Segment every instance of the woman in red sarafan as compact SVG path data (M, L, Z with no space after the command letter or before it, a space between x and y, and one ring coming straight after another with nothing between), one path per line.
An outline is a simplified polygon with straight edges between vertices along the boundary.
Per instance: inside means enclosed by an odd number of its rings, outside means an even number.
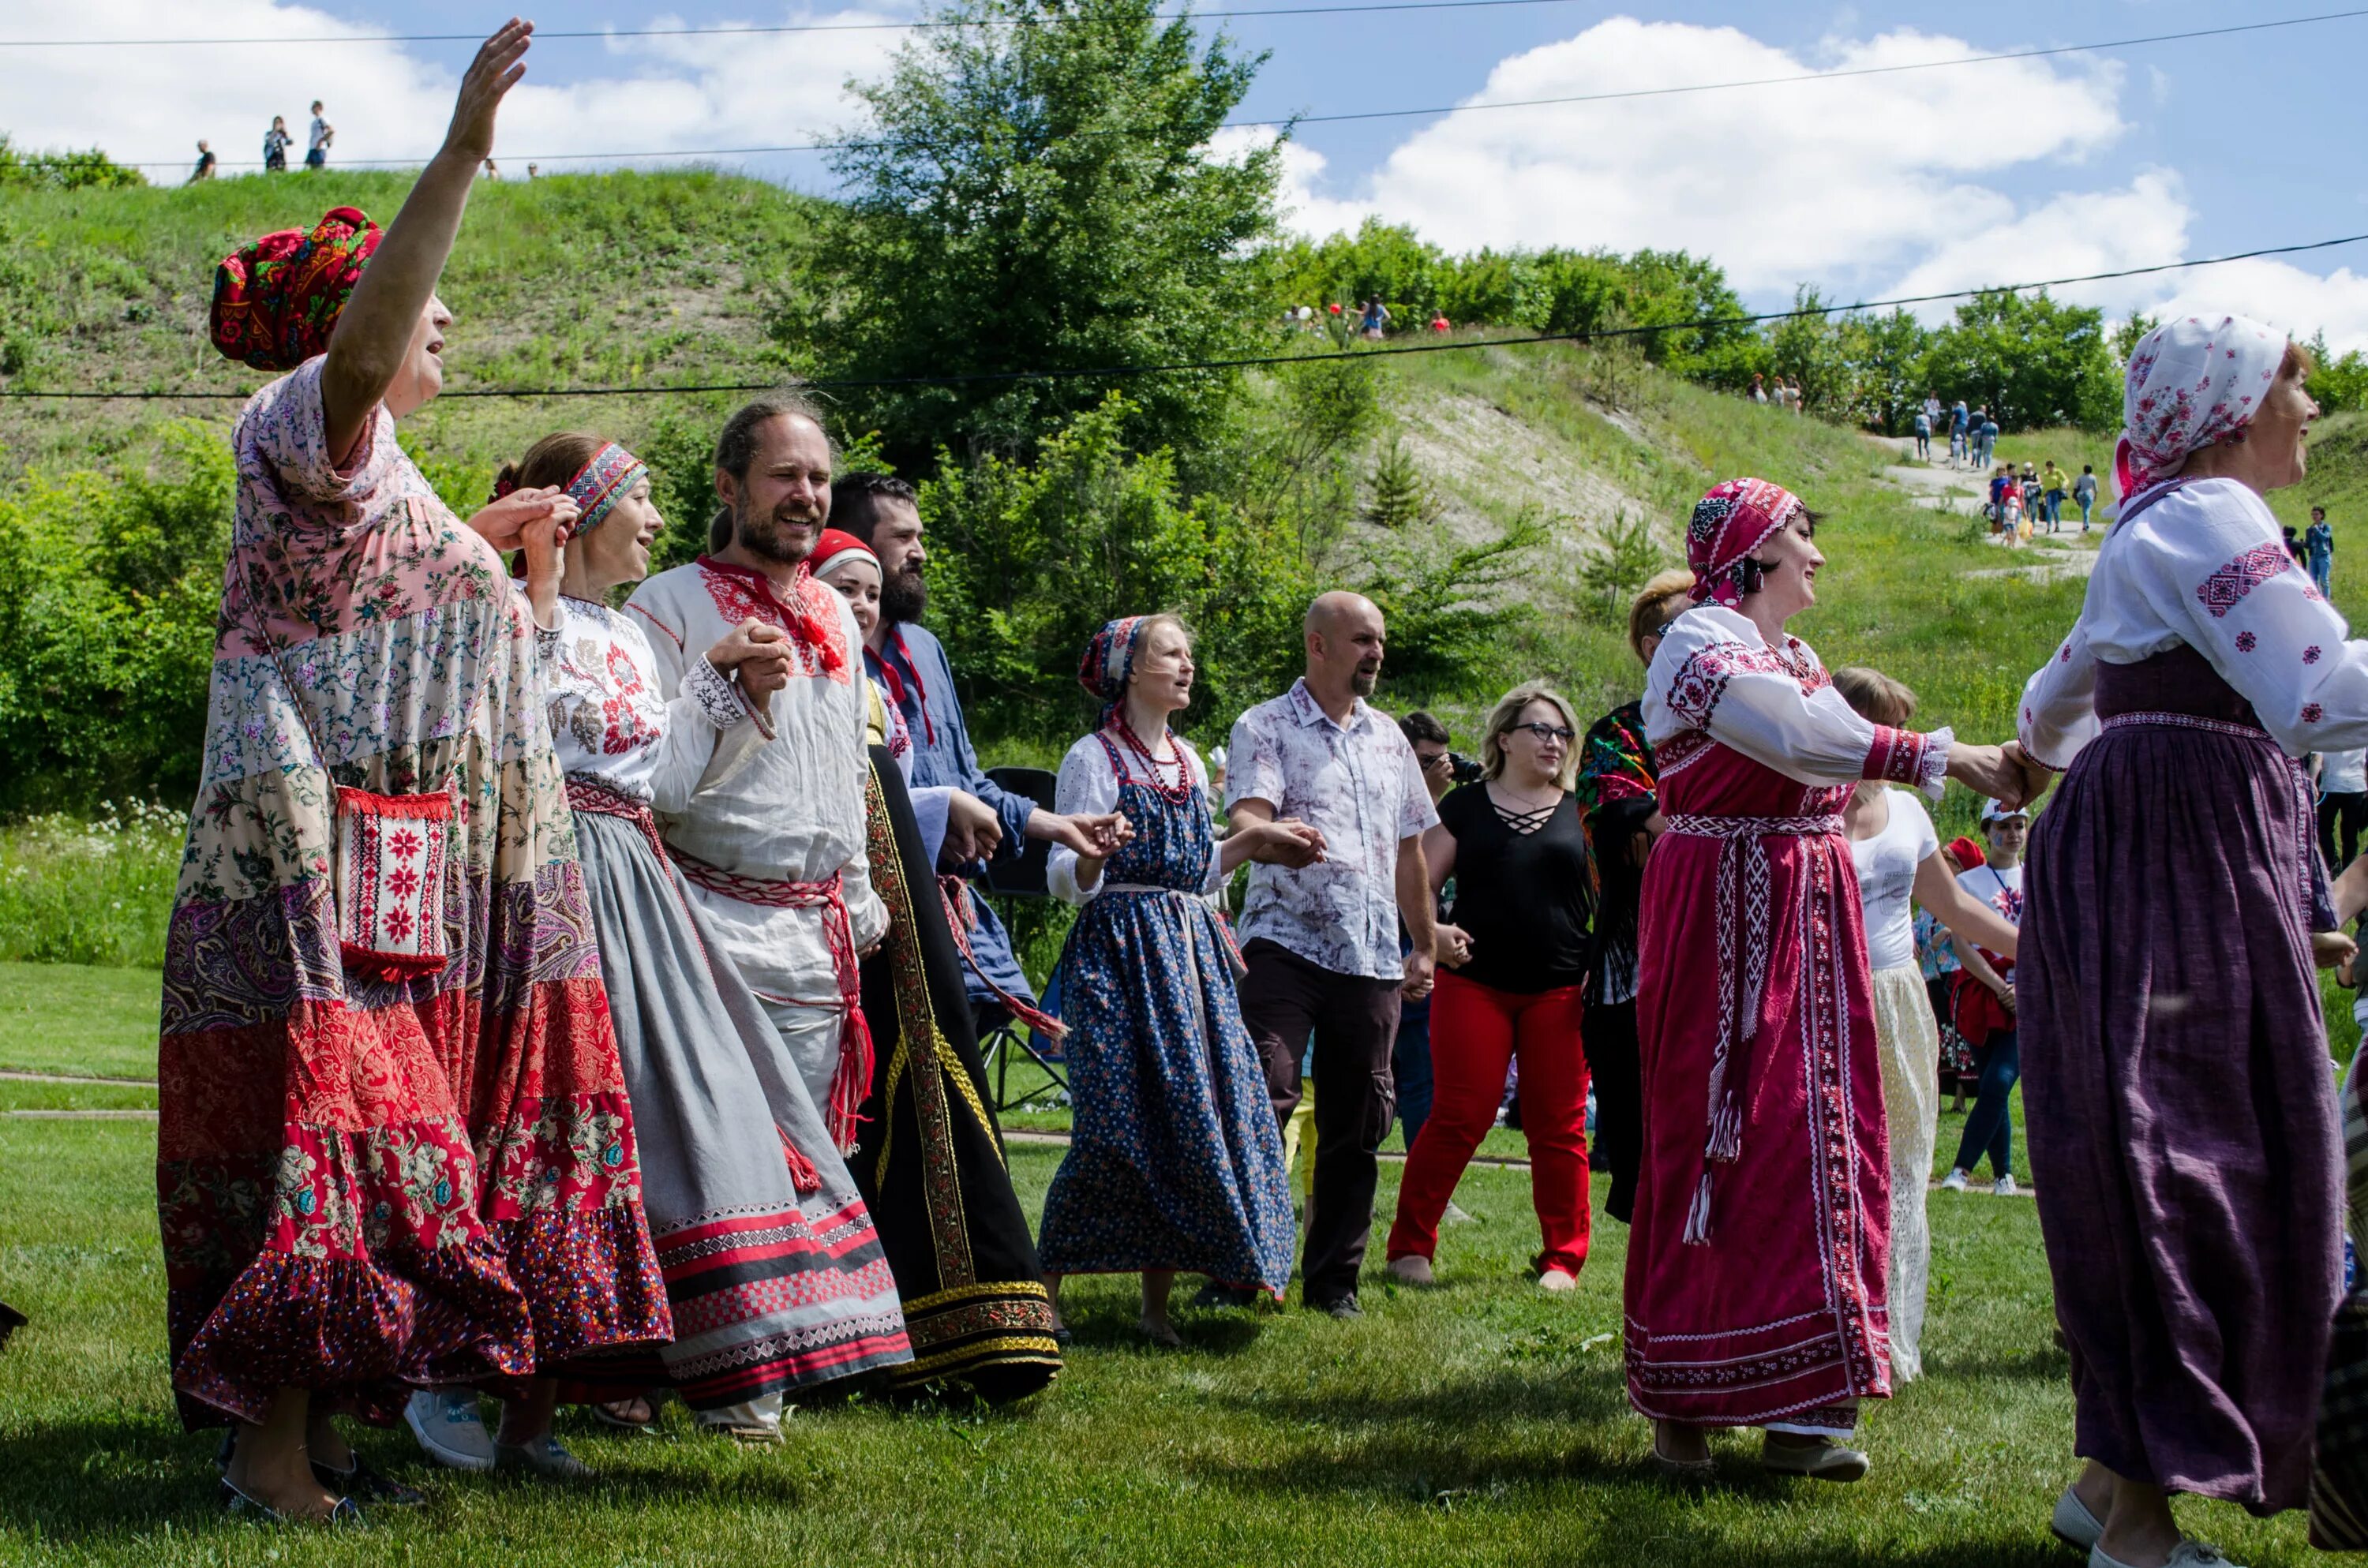
M1842 1481L1864 1475L1866 1456L1849 1446L1859 1400L1890 1393L1886 1305L1887 1152L1867 946L1841 811L1860 778L1916 785L1937 799L1945 775L1987 791L2021 789L2022 772L2001 750L1872 724L1844 703L1813 651L1783 627L1816 600L1816 515L1782 486L1748 478L1716 486L1696 507L1688 533L1695 606L1672 621L1652 660L1643 708L1667 830L1650 854L1643 892L1637 1014L1645 1127L1625 1285L1627 1371L1632 1404L1656 1422L1654 1454L1665 1471L1697 1477L1711 1470L1705 1427L1762 1426L1767 1468Z
M495 552L517 543L547 562L575 508L552 492L518 493L463 525L398 449L393 424L439 391L447 312L433 293L502 97L518 77L530 27L513 22L487 42L464 79L449 137L384 236L358 210L336 209L306 235L271 237L228 258L217 278L212 336L225 355L280 374L248 403L235 427L238 500L211 689L206 758L168 940L162 1009L158 1184L175 1390L188 1425L233 1426L224 1481L229 1505L314 1519L351 1513L350 1498L414 1499L359 1465L326 1417L335 1410L391 1423L412 1387L486 1382L512 1395L507 1449L539 1470L555 1468L544 1369L583 1350L670 1338L666 1298L642 1211L634 1141L562 780L537 698L534 625Z

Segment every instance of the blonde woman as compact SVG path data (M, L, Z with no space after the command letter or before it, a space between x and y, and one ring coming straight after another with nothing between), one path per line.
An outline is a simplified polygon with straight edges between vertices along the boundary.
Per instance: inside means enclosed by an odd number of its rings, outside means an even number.
M1588 1072L1580 1037L1582 994L1591 950L1593 893L1584 822L1575 797L1579 725L1568 701L1549 687L1533 682L1509 691L1492 710L1482 744L1483 778L1448 793L1423 841L1434 893L1451 874L1458 878L1457 924L1439 927L1440 972L1432 1005L1434 1105L1409 1154L1388 1246L1391 1272L1405 1283L1429 1284L1438 1225L1456 1183L1494 1119L1510 1062L1518 1057L1520 1102L1543 1246L1536 1260L1541 1288L1570 1290L1588 1254L1589 1228L1585 1119Z
M1891 1364L1896 1381L1904 1382L1920 1376L1920 1335L1927 1301L1930 1243L1925 1195L1938 1134L1938 1028L1916 952L1912 903L1922 904L1953 937L2007 957L2015 953L2015 926L1962 886L1918 795L1875 779L1857 785L1843 812L1843 828L1857 876L1872 980L1891 1174L1888 1287ZM1853 665L1834 671L1834 686L1855 712L1874 724L1901 729L1912 719L1918 702L1913 690L1876 670Z

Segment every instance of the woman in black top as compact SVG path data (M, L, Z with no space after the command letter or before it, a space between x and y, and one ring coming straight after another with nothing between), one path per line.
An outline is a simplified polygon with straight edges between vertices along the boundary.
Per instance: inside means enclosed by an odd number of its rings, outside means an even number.
M1587 1256L1589 1221L1584 1118L1588 1076L1580 1040L1581 995L1589 962L1592 886L1584 826L1572 791L1577 763L1576 713L1560 695L1534 682L1509 692L1490 714L1483 744L1483 779L1447 794L1423 845L1435 887L1455 876L1457 924L1440 928L1440 970L1432 999L1433 1105L1409 1155L1387 1248L1392 1274L1405 1283L1429 1284L1440 1218L1469 1159L1494 1122L1509 1063L1518 1057L1520 1121L1530 1147L1534 1198L1544 1244L1535 1261L1542 1288L1567 1291Z

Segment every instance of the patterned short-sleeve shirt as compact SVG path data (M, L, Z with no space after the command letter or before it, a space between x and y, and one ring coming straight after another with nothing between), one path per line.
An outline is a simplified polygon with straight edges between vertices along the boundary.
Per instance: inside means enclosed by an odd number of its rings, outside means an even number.
M1264 937L1333 972L1395 981L1403 977L1395 877L1399 844L1439 822L1411 746L1393 720L1358 699L1346 724L1330 720L1302 680L1282 696L1246 711L1234 727L1228 758L1227 807L1256 798L1271 804L1277 816L1308 822L1325 835L1326 858L1301 869L1253 863L1240 928L1245 941Z

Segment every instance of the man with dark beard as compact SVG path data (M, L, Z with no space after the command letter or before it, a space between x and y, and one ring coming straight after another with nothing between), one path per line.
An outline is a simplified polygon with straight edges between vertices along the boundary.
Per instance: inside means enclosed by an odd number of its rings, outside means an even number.
M924 532L914 488L901 479L856 474L833 486L834 524L865 542L879 559L882 574L879 646L866 651L867 667L904 713L913 744L913 787L947 787L968 792L995 810L1003 832L990 854L1016 857L1028 838L1055 839L1084 854L1099 854L1067 820L1038 807L1027 797L1007 792L985 776L970 740L947 653L939 640L917 623L927 607ZM972 963L965 974L966 992L982 1036L1000 1022L1008 1007L1031 1010L1035 994L994 911L982 898L970 901L976 923L966 933Z

